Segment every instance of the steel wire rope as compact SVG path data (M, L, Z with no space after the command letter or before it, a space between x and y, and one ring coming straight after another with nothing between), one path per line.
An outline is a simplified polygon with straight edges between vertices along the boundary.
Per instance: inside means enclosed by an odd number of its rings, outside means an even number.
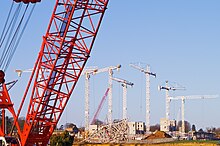
M14 29L12 28L15 28L15 25L18 19L18 16L20 12L21 8L21 4L19 4L15 11L14 15L11 20L10 24L7 29L6 33L2 42L3 45L3 43L7 36L8 36L7 42L6 42L5 46L7 46L9 42L11 34L12 34ZM4 59L5 61L6 51L7 53L6 47L5 47L2 53L0 60L0 67L2 66Z
M19 32L23 21L24 19L24 17L27 11L27 9L29 5L27 5L18 25L14 33L12 38L10 39L8 43L10 44L4 47L7 48L4 50L8 50L7 51L4 57L5 59L5 61L3 65L4 65L4 72L7 68L7 64L11 63L10 62L10 58L13 58L11 57L12 55L14 51L15 53L15 48L13 47L15 43Z
M15 40L15 43L13 47L14 49L13 48L14 52L13 50L6 65L6 69L7 69L11 61L13 56L14 56L14 54L17 49L23 35L27 26L30 19L33 13L35 6L35 4L34 4L27 19L21 32L17 40L16 42Z
M11 35L13 31L13 27L12 27L8 37L7 45L6 45L3 54L2 52L1 63L1 68L3 68L4 72L7 69L19 44L26 28L29 21L33 13L35 7L35 3L34 5L30 11L30 12L25 23L24 22L23 28L20 27L22 27L22 22L23 22L29 6L29 3L26 7L15 31L12 38L10 38ZM15 11L15 13L14 17L13 16L12 21L8 29L12 26L15 26L16 22L18 18L18 13L16 13L18 11ZM21 7L20 3L17 9L18 10L20 11ZM14 19L16 16L17 18L15 21ZM20 30L20 29L23 29L21 31L21 33ZM13 22L13 25L11 25L12 24ZM20 32L20 34L18 33Z
M12 12L12 9L14 5L14 2L12 2L8 15L6 21L4 25L3 30L1 34L0 41L0 49L4 40L3 37L5 33L6 27L8 23L10 16ZM2 41L2 39L3 39L3 40Z

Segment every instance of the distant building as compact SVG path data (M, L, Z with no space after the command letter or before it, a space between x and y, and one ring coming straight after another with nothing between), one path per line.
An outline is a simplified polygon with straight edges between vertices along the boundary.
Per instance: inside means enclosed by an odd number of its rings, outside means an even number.
M160 121L160 130L165 132L176 131L176 120L170 120L165 118L161 118Z
M146 127L145 129L145 123L143 122L128 122L129 132L130 135L140 134L144 134L146 130L145 131Z
M211 140L216 139L216 135L214 133L206 132L204 132L201 128L199 131L195 132L193 132L193 140Z
M61 135L64 131L68 131L68 132L71 136L75 136L79 131L75 124L73 124L72 127L68 127L64 129L58 130L54 130L53 135Z

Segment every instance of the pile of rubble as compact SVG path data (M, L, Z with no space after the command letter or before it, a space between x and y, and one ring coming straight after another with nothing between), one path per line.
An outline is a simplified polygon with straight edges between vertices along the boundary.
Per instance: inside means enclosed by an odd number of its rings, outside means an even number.
M154 133L147 136L146 139L156 139L167 138L171 138L173 137L168 134L162 131L158 131L154 132Z

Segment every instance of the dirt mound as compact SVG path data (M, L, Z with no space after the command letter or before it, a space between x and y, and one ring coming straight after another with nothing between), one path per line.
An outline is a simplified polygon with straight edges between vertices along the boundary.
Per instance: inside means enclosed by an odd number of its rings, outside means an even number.
M162 131L156 131L155 133L151 134L145 138L148 139L155 139L166 138L170 138L172 137L168 134Z

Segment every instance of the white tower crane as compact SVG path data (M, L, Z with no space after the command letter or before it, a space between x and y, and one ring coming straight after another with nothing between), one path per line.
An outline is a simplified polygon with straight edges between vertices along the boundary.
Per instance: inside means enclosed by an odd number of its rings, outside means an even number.
M139 66L132 64L130 64L130 66L142 72L146 75L146 131L150 131L150 75L154 76L156 79L156 73L154 73L150 72L150 67L148 64L146 70L142 68Z
M20 69L16 69L15 71L18 75L18 77L21 77L22 73L26 72L29 73L30 73L34 70L32 69L26 69L22 70ZM43 70L39 73L39 77L41 80L43 73L44 72L50 73L49 72L48 70Z
M131 86L131 87L135 84L133 83L123 79L116 78L112 78L112 80L117 81L119 84L120 82L123 88L123 119L127 119L127 85Z
M181 131L184 135L185 131L185 100L188 99L205 99L216 98L219 96L217 95L191 95L189 96L182 96L170 97L169 96L170 100L181 100L182 102L181 110L182 112L182 126L181 130L183 131Z
M94 73L98 70L97 66L96 68L90 68L83 70L83 75L85 75L85 131L88 131L89 129L89 100L90 86L90 82L89 78L90 80L90 75L96 74Z
M109 74L109 78L108 85L109 83L108 87L109 85L108 100L108 121L111 125L112 121L112 84L113 70L119 70L121 67L121 65L116 65L118 66L110 66L105 68L99 69L97 70L96 74L99 73L104 72L108 72Z
M34 70L32 69L25 69L27 70L16 69L15 72L17 72L18 76L21 77L22 73L25 72L32 72Z
M185 88L183 87L169 87L168 82L167 80L166 82L166 86L165 87L161 86L158 86L158 90L160 90L165 89L166 91L166 119L169 120L170 118L170 102L169 91L171 90L175 91L176 90L185 90Z
M85 131L88 131L89 129L89 97L90 89L89 86L90 88L89 78L90 80L90 75L94 75L102 72L107 72L108 70L109 74L109 78L112 78L113 70L118 70L121 66L122 65L118 65L116 66L112 66L100 69L96 68L90 68L86 70L83 71L83 73L85 76ZM111 89L109 88L109 93ZM110 83L109 82L109 87L110 87ZM112 87L112 84L111 85Z

